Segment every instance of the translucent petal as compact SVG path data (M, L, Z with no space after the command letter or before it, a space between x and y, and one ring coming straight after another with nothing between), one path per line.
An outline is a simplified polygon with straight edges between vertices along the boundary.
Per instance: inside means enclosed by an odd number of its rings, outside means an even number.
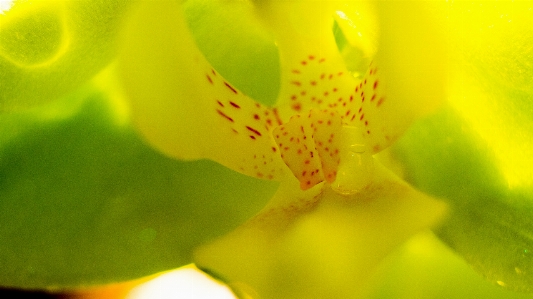
M141 131L149 141L164 152L172 156L184 159L209 158L239 172L260 178L279 179L286 167L280 157L276 144L269 133L272 128L282 123L277 111L257 103L234 87L210 66L198 49L190 34L179 5L168 2L152 2L141 4L135 15L128 24L123 45L124 49L122 62L126 89L131 99L134 119Z
M403 132L413 120L436 109L445 100L448 73L447 68L447 55L445 5L445 1L376 1L380 30L379 47L375 62L378 69L379 81L379 88L383 91L383 101L375 117L379 117L380 125L377 129L381 135L374 144L381 147L387 144L381 144L389 139L393 140ZM368 76L376 76L370 67ZM376 107L380 102L382 96L378 95Z
M332 30L334 11L334 2L324 1L255 1L258 15L265 25L272 31L280 52L281 78L281 87L277 103L282 119L287 120L294 114L308 111L313 108L327 107L327 105L341 98L348 98L355 81L349 74L339 53Z
M0 14L0 102L0 111L9 111L25 109L57 99L86 82L107 65L116 54L116 39L124 17L132 5L133 1L125 0L86 0L66 1L42 0L40 1L15 1L10 10Z
M444 213L445 205L414 190L394 177L383 168L378 166L376 178L373 184L358 194L350 196L342 196L328 189L318 195L312 192L304 193L297 197L279 191L275 197L279 205L270 207L229 235L199 249L196 255L196 265L223 279L239 292L256 293L259 298L358 298L376 265L396 246L417 232L435 223ZM289 195L291 200L279 200Z
M375 6L369 1L343 1L342 5L339 5L336 11L335 19L343 34L350 46L354 48L353 50L360 51L359 55L363 55L365 57L372 57L375 55L378 45L379 29Z
M364 77L359 80L350 75L335 43L332 28L334 17L341 20L342 27L348 34L351 40L355 39L353 33L355 24L348 22L349 17L359 14L356 3L346 3L342 1L326 1L318 3L314 1L257 1L258 12L269 28L273 31L280 51L282 79L278 106L282 119L287 120L291 115L314 108L322 108L335 109L342 117L345 124L362 127L368 136L367 142L371 151L376 153L387 147L402 134L413 120L438 106L444 97L444 85L446 77L445 66L447 58L443 40L445 36L439 32L431 19L419 15L425 12L427 5L416 2L405 6L380 2L377 8L382 34L380 41L381 45L375 62L367 69ZM367 3L362 3L361 7L367 14L372 10ZM372 52L368 43L362 51ZM367 28L373 23L368 17ZM403 20L404 16L411 16L408 21Z
M10 63L22 69L41 67L52 64L65 53L70 43L71 38L66 17L67 14L64 2L40 1L35 4L29 3L23 3L14 7L12 11L0 19L0 25L2 28L0 35L0 57Z
M533 130L533 64L531 64L533 35L533 1L451 1L449 15L453 50L449 105L439 113L413 126L395 146L408 178L417 188L448 200L456 207L450 218L439 231L439 236L476 270L484 277L505 288L522 292L533 292L533 259L531 255L533 244L533 170L532 150Z

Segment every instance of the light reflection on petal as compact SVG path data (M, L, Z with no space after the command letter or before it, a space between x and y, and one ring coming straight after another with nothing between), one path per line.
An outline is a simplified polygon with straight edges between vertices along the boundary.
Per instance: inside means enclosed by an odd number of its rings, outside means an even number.
M10 10L14 3L14 0L0 0L0 14L3 14L9 10Z
M208 299L212 298L223 299L235 299L235 297L229 288L218 282L201 272L195 266L191 265L179 269L164 273L147 282L136 287L130 292L126 299L150 299L154 298L163 299L173 299L177 298L188 299Z

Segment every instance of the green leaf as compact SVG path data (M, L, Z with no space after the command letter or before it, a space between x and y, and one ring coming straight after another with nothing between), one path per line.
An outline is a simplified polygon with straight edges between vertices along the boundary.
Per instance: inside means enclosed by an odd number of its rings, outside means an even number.
M0 111L7 111L21 109L53 100L73 90L83 84L111 61L116 51L115 40L123 18L131 5L130 0L64 1L47 0L27 2L19 1L8 11L0 15L0 82L2 88L0 92Z
M453 207L453 212L447 222L438 231L438 235L478 271L490 280L502 286L518 291L533 292L533 185L533 162L531 158L533 142L533 83L530 75L533 71L531 44L533 40L533 3L526 1L458 1L450 4L448 14L450 25L450 44L451 52L449 82L449 105L438 114L415 125L397 145L396 151L404 163L407 176L412 183L423 191L449 200Z
M437 232L440 237L460 254L478 271L490 280L510 289L533 292L533 256L530 252L533 248L533 186L510 189L500 169L496 165L493 151L472 127L452 108L448 107L436 115L422 121L413 126L394 148L397 157L404 163L407 180L425 192L448 200L452 206L452 212L450 217Z
M229 231L258 211L272 195L277 185L243 176L209 161L181 162L164 157L143 143L111 104L109 96L93 87L86 87L44 109L4 115L0 118L0 262L0 285L23 288L66 287L106 283L135 278L178 267L190 262L191 248Z
M471 269L469 265L465 263L461 257L443 243L433 234L428 232L413 237L400 248L390 255L382 265L371 295L366 299L407 299L418 298L451 299L479 298L490 299L531 299L531 294L511 292L487 281Z

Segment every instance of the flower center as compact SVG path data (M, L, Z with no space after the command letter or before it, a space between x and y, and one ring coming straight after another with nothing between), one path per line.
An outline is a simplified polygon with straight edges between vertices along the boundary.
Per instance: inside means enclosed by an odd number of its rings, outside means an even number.
M362 128L354 126L348 126L344 125L341 131L342 141L341 160L338 168L336 180L331 185L333 190L340 194L347 195L355 194L363 189L371 183L374 170L373 160L372 155L364 139L365 132Z
M286 123L275 128L272 132L273 137L279 148L281 157L292 173L300 182L300 188L305 191L324 181L328 182L336 192L346 195L356 193L369 184L372 177L372 156L366 145L365 138L365 132L361 127L343 125L342 118L336 111L311 109L308 115L295 115Z

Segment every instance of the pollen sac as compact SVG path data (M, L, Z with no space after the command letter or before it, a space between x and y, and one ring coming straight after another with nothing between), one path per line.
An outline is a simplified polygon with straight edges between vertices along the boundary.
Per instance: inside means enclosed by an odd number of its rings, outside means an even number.
M374 168L372 154L366 143L364 129L353 126L344 126L341 131L341 135L343 147L341 149L341 162L338 167L336 179L331 186L333 190L342 195L351 195L359 192L369 185L373 178Z
M309 119L300 115L295 115L287 123L276 128L271 132L280 150L281 157L293 174L300 182L300 189L306 190L324 181L324 176L319 155L315 147L312 128L311 129Z

